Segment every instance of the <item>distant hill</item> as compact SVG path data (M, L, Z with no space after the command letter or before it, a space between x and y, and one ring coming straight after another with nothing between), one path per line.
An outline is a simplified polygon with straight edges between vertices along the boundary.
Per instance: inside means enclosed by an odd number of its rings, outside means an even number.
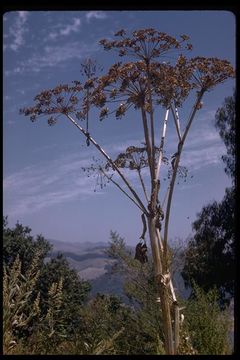
M120 296L126 300L126 297L123 292L123 285L124 279L122 275L111 273L111 268L115 260L112 259L107 256L106 251L108 244L103 242L90 243L64 242L50 239L49 242L54 246L49 257L55 257L58 253L62 253L67 259L71 267L77 271L80 278L87 280L91 283L92 287L91 294L93 297L97 293L111 294ZM182 278L179 271L174 274L174 283L179 293L183 298L187 298L189 296L190 290L186 289Z
M101 242L91 243L63 242L55 240L49 240L49 242L53 245L53 249L50 253L50 257L55 257L58 253L62 253L67 259L70 265L75 269L76 269L80 277L86 280L90 280L95 279L107 272L106 267L107 266L113 263L113 260L109 258L105 253L105 251L108 245L109 244Z
M75 242L65 242L53 239L48 239L48 240L53 246L53 251L56 252L69 252L77 254L82 254L85 252L89 253L88 252L93 249L99 249L97 250L105 249L107 249L106 248L108 244L105 242L93 242L95 243L87 242L81 242L83 243Z

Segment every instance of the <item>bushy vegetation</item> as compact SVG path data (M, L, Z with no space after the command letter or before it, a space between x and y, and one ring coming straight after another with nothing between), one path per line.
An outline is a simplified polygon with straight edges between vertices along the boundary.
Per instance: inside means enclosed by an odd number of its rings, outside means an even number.
M42 248L39 244L38 236L35 240L30 234L32 229L26 228L19 224L13 229L8 228L5 217L3 230L4 260L3 301L3 336L4 354L69 354L82 355L86 354L123 355L145 354L143 355L165 354L163 343L162 319L160 309L156 299L157 291L155 287L153 267L151 259L145 264L140 263L127 248L123 239L116 233L111 232L111 239L107 254L116 260L111 271L124 273L125 284L124 290L129 300L129 304L124 304L118 296L98 294L93 298L88 298L90 287L89 283L80 279L75 271L70 268L66 259L60 254L55 258L46 262L47 250L51 248L50 244L41 237ZM228 336L229 322L226 314L219 309L216 292L212 291L207 293L195 286L195 297L185 302L179 300L185 307L185 320L181 328L179 354L229 354ZM5 256L10 249L16 249L15 255ZM33 256L31 260L27 257L26 246Z
M192 341L193 345L198 351L199 355L225 355L230 353L230 346L227 333L228 334L230 326L230 321L228 311L221 311L221 310L218 304L218 292L216 288L208 291L207 293L198 286L194 285L193 294L194 292L194 298L188 300L185 313L186 317L186 322Z
M3 224L4 296L4 319L3 323L4 335L4 353L35 353L40 354L55 353L59 344L64 340L70 339L77 327L76 323L81 322L80 311L81 307L87 297L91 285L87 281L80 280L76 272L70 268L68 262L60 255L56 258L46 262L46 257L52 246L41 236L37 236L36 240L30 235L31 229L18 224L12 230L7 225L7 218L4 218ZM32 260L29 255L31 253Z

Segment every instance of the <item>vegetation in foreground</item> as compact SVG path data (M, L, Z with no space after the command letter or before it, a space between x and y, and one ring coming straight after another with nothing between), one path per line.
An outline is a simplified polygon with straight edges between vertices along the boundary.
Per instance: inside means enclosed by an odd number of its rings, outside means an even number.
M89 283L78 278L77 273L69 267L67 260L61 255L45 264L44 259L52 246L41 236L35 239L30 235L31 229L18 224L12 229L8 228L7 219L4 217L3 240L4 247L3 326L3 354L74 354L78 355L89 354L124 355L142 354L149 355L157 354L164 355L165 351L163 345L162 319L156 299L153 266L151 259L143 265L127 250L124 240L116 233L111 232L111 240L107 253L116 260L112 271L122 272L125 277L124 290L129 299L131 305L126 305L119 297L99 294L93 298L88 298L90 287ZM180 339L179 354L230 354L228 336L230 323L227 311L222 311L219 306L216 289L207 293L199 287L194 287L195 297L185 302L179 299L180 304L185 307L185 318L180 329ZM32 253L32 261L27 257Z

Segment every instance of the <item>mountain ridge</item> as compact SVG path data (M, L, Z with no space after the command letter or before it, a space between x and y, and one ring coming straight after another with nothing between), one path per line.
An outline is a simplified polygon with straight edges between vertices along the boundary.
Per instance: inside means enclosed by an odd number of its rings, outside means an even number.
M76 270L80 278L89 281L92 286L91 294L94 295L98 292L106 294L117 295L125 297L123 289L124 276L119 274L111 274L111 268L115 261L107 255L106 250L109 245L107 242L94 242L88 243L64 242L50 239L48 240L53 247L49 257L56 257L58 253L62 253L68 261L71 267ZM184 282L179 271L173 275L174 282L179 294L186 299L190 293L190 289L186 289ZM134 247L128 247L134 254Z

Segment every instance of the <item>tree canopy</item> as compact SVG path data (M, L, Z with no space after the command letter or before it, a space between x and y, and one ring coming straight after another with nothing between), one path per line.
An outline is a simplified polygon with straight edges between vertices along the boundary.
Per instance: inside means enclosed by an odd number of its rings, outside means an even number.
M39 260L42 264L44 259L52 248L51 244L41 235L38 235L35 239L31 234L31 230L28 226L24 226L17 222L14 228L8 227L8 222L7 217L3 217L3 262L8 266L12 266L13 263L18 255L21 260L23 273L25 273L28 269L36 252L39 251Z
M218 130L221 137L224 142L225 146L226 146L227 154L222 156L222 159L226 166L225 171L232 179L234 181L236 173L236 169L235 165L236 161L236 132L235 130L236 126L235 95L235 91L232 96L226 97L223 106L219 108L215 116L215 125Z

